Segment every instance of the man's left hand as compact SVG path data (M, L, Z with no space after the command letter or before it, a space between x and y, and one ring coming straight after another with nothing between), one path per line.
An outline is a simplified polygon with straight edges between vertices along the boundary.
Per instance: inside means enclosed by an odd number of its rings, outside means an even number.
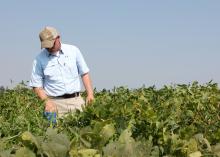
M94 96L92 95L88 95L86 98L86 104L91 104L93 102L94 98Z

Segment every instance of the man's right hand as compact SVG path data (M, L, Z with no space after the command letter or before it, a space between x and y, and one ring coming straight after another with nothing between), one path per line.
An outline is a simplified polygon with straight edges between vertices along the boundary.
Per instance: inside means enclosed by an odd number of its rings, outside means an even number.
M56 106L52 100L48 98L43 88L39 87L34 87L33 89L36 94L37 94L40 99L45 101L45 111L48 112L56 112L57 110L56 111Z
M45 111L48 112L56 112L57 111L56 106L52 100L49 99L45 100L46 105L45 103Z

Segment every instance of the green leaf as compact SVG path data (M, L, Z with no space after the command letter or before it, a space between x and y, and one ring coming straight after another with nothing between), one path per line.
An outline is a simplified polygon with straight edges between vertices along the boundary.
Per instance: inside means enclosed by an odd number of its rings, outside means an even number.
M11 151L13 150L10 149L8 150L0 151L0 157L13 157L11 155Z
M69 149L62 145L62 144L51 142L47 142L49 143L43 143L42 145L43 153L47 155L49 157L66 157Z
M33 152L27 148L25 147L23 147L19 149L16 151L15 157L35 157L37 156L33 153L35 152Z
M152 150L151 155L150 157L159 157L160 155L159 147L158 146L154 146Z
M215 155L218 155L216 156L220 157L220 143L217 144L212 147L212 149Z
M70 142L67 136L61 133L58 134L56 130L51 128L48 128L46 133L48 141L50 141L54 143L59 143L59 144L64 146L68 149L70 145Z
M26 131L27 132L22 133L21 137L23 141L29 142L30 144L34 144L39 150L40 148L40 141L36 138L38 137L33 136L30 132Z
M53 128L48 128L47 132L46 133L47 137L46 141L42 143L42 147L43 153L47 155L49 157L66 157L68 153L70 146L70 142L67 137L66 135L59 133L61 134L57 134L56 130L52 129Z
M114 135L116 131L114 125L112 124L108 124L104 126L101 131L100 134L102 136L104 141L110 140L108 139L110 138Z

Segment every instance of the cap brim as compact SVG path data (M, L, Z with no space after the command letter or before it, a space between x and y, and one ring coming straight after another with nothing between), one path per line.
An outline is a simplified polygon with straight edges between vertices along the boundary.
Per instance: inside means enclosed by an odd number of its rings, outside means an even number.
M54 44L54 41L56 40L44 40L46 41L42 41L41 44L41 48L52 48Z

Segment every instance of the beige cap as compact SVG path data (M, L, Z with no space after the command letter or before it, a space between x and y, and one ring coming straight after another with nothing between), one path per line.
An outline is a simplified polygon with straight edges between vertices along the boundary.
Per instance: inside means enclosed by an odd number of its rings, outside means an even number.
M55 38L60 35L59 34L58 32L55 28L47 26L48 27L46 27L39 33L39 37L41 42L41 48L52 48L54 44Z

